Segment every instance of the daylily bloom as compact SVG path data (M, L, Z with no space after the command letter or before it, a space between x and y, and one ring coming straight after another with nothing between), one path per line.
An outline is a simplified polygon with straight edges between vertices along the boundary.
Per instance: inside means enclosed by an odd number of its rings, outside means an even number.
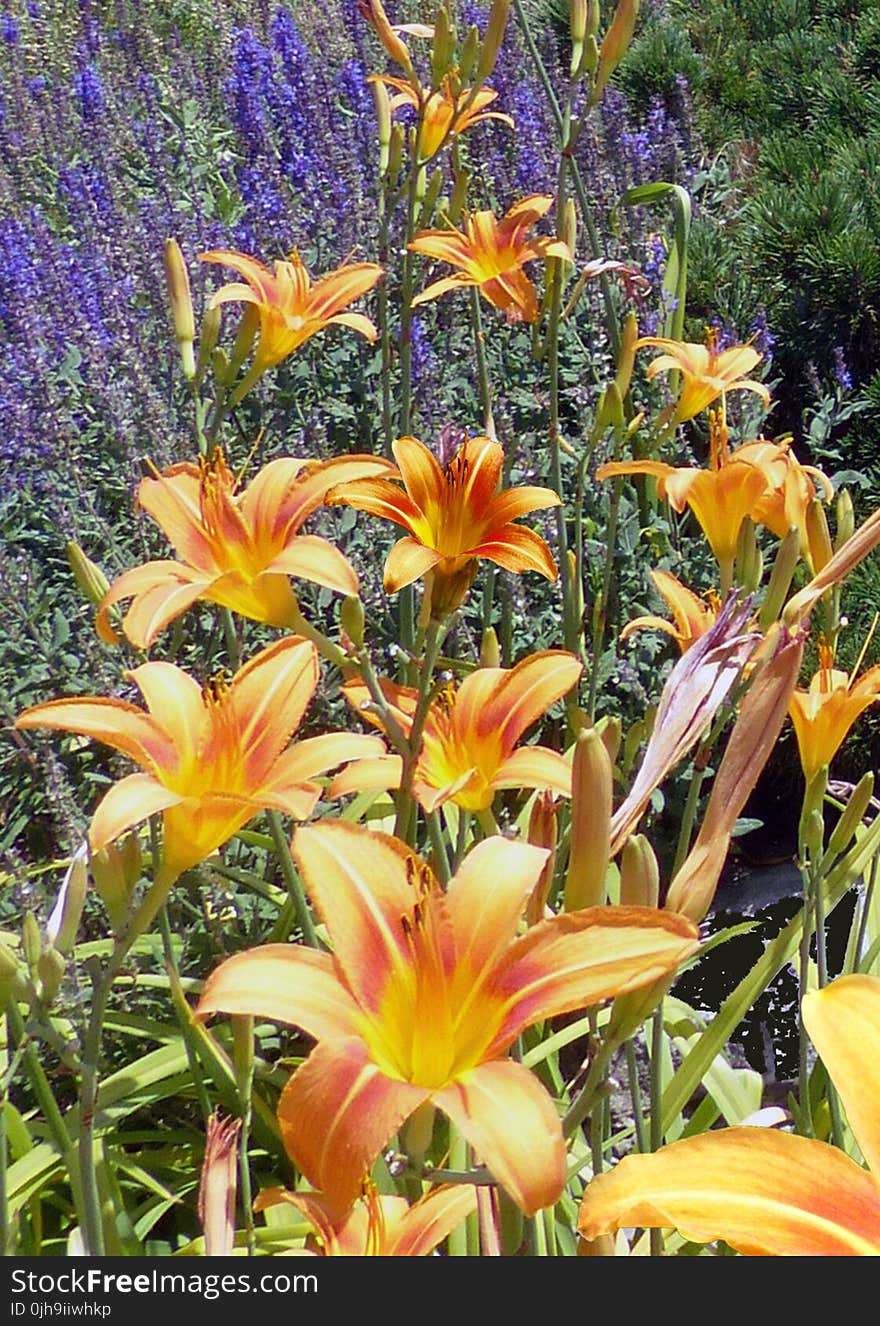
M674 623L655 615L642 616L628 622L619 634L624 641L639 629L651 629L663 631L674 638L683 654L703 635L716 620L721 609L721 601L716 592L711 590L705 597L699 597L670 573L662 570L651 570L650 575L658 592L668 605L673 615Z
M240 301L254 306L259 316L259 338L251 374L254 379L267 369L278 364L312 336L331 325L346 326L375 342L378 332L371 320L359 313L343 312L353 301L373 288L383 274L383 268L371 263L347 264L324 276L314 283L295 250L286 261L275 261L271 270L258 260L236 251L219 249L199 255L200 261L218 263L231 267L243 277L246 284L235 282L221 287L212 297L208 308L215 308L225 303Z
M97 852L152 814L162 812L164 827L162 874L166 883L216 850L262 809L276 809L301 820L309 816L322 790L312 779L339 764L383 749L380 739L351 733L328 733L288 745L315 690L319 676L317 652L311 642L291 636L268 647L243 666L228 683L218 678L202 687L182 669L165 662L148 662L125 674L142 692L148 711L117 698L95 697L60 699L27 709L16 720L16 727L26 729L44 727L81 734L122 752L145 770L128 776L108 790L93 816L88 834L91 852Z
M432 570L432 606L437 617L459 605L471 584L478 558L486 558L517 574L533 569L554 582L558 573L547 543L532 531L511 523L518 517L536 509L561 505L559 496L548 487L522 487L497 491L503 460L503 448L486 436L468 438L443 469L429 449L415 437L400 437L392 446L405 492L385 478L358 479L335 488L326 496L327 505L345 504L392 521L409 531L390 551L384 567L384 589L391 594Z
M834 667L833 652L826 644L819 643L819 666L812 678L808 690L796 689L790 699L789 709L798 743L802 766L807 782L824 765L830 762L860 714L880 697L880 665L873 666L856 681L847 673Z
M476 1208L476 1190L472 1185L462 1184L434 1189L411 1205L403 1197L379 1194L368 1181L362 1198L342 1214L320 1193L267 1189L260 1193L255 1202L255 1210L260 1211L283 1202L290 1204L309 1220L316 1232L300 1255L333 1256L427 1256Z
M765 638L746 693L715 777L710 797L696 840L669 888L665 906L700 922L709 911L729 848L734 828L778 738L797 679L803 652L803 633L773 626Z
M668 499L674 510L682 512L688 505L703 530L722 571L722 587L728 588L741 527L747 516L753 516L760 500L774 487L774 474L767 468L776 457L768 450L758 454L743 447L729 452L727 430L722 420L714 420L710 434L709 468L675 467L667 463L649 459L606 463L597 469L595 478L602 480L619 475L647 474L657 478L659 495Z
M108 609L124 598L134 598L123 622L124 633L135 646L148 649L162 630L200 598L215 602L249 618L282 628L295 625L298 605L288 577L301 577L346 595L357 594L358 582L354 569L334 545L319 536L299 533L304 522L322 503L328 490L342 481L395 471L390 462L367 455L346 456L319 463L285 457L267 463L242 493L221 449L216 448L208 460L173 465L161 474L141 480L136 503L159 524L182 560L154 560L122 574L109 589L98 610L97 625L100 636L111 644L119 638L109 622Z
M803 1020L845 1107L852 1131L870 1168L868 1172L839 1149L824 1142L760 1127L738 1127L715 1130L674 1143L650 1155L631 1156L587 1186L581 1209L578 1229L589 1241L625 1226L678 1228L687 1240L702 1243L721 1238L742 1254L756 1256L880 1256L880 1001L880 978L856 975L842 977L819 991L807 994L803 1002Z
M574 258L568 246L558 238L540 237L528 240L527 233L552 206L553 198L548 195L531 195L517 202L499 221L491 211L477 211L465 216L465 234L455 230L430 230L419 232L409 244L409 249L460 268L459 272L434 282L411 301L414 307L454 289L476 285L489 303L505 313L508 321L535 322L540 314L536 290L523 270L524 263L553 256L573 263Z
M566 1180L566 1154L558 1111L542 1086L521 1064L503 1056L519 1034L531 1023L649 984L697 950L696 928L682 918L642 908L594 908L544 921L516 939L521 912L540 875L547 852L499 837L486 838L469 853L444 894L428 866L401 841L346 822L325 820L296 832L293 853L334 948L332 955L294 945L270 945L234 955L209 976L196 1015L247 1013L298 1025L318 1043L284 1089L278 1108L285 1149L304 1174L338 1208L352 1203L374 1158L418 1107L430 1102L445 1112L517 1204L529 1215L560 1198Z
M208 1119L205 1151L198 1197L198 1215L204 1232L206 1256L229 1256L233 1253L235 1233L235 1211L237 1187L237 1147L242 1121L236 1118L223 1118L214 1112Z
M572 767L558 752L536 745L516 746L523 732L576 684L582 669L579 660L564 651L543 651L524 659L512 668L478 668L457 687L451 684L432 701L424 723L422 745L415 768L412 792L428 813L450 800L465 810L477 811L489 808L497 791L504 788L547 788L570 797ZM335 779L328 793L332 797L356 790L400 787L402 764L400 755L388 755L378 760L362 761L359 771ZM392 713L405 735L409 736L417 702L417 692L386 681L383 687ZM359 712L370 698L365 684L352 680L342 687L346 697ZM370 721L381 723L365 712Z
M417 83L390 76L373 75L369 81L381 82L397 90L397 94L390 99L390 110L392 114L403 107L410 107L421 114L420 158L424 160L433 157L445 142L477 123L490 119L500 120L513 128L515 123L510 116L501 112L485 110L497 99L498 94L495 90L483 87L471 98L472 88L463 88L454 93L449 78L436 90L424 89Z
M679 342L668 338L642 337L636 343L636 348L656 346L666 351L648 365L647 378L652 379L662 372L680 372L683 380L682 392L676 405L663 412L660 419L668 419L669 428L694 417L720 397L723 404L726 393L732 390L749 390L760 396L766 408L770 405L769 391L764 384L744 376L759 364L763 356L750 345L737 345L719 352L717 348L717 333L709 328L706 344Z
M638 772L629 792L612 817L610 855L615 855L635 830L653 793L669 772L700 739L737 681L761 638L759 633L746 630L750 607L738 604L732 593L715 622L676 663L663 688L650 739Z

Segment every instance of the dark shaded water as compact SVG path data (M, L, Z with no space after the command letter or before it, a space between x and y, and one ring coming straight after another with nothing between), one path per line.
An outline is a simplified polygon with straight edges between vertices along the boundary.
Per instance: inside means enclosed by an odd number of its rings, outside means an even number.
M725 868L713 910L705 923L711 934L746 921L757 921L755 929L721 944L676 982L672 992L698 1010L715 1012L762 955L767 942L776 936L801 907L801 876L792 861L765 867L749 867L732 860ZM790 964L781 970L731 1037L742 1047L750 1066L769 1080L784 1081L797 1077L799 1051L797 1017L798 977ZM853 889L837 907L827 921L827 947L829 976L840 974L856 899ZM815 939L811 953L815 958Z

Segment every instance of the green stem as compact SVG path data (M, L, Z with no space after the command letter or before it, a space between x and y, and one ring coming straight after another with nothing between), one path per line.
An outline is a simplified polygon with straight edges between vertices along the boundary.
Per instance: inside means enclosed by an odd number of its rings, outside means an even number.
M637 1149L643 1153L649 1151L648 1138L645 1128L644 1110L634 1041L631 1036L626 1042L625 1051L630 1093L633 1109L633 1116Z
M485 342L482 324L479 289L475 286L470 291L471 318L477 366L477 372L482 424L487 433L492 426L492 392L485 350Z
M286 886L293 903L304 943L309 946L315 948L319 946L316 932L298 873L291 854L287 835L283 827L280 812L268 809L266 813L275 850Z
M254 1055L254 1021L252 1016L241 1015L233 1017L233 1060L235 1071L241 1121L238 1150L241 1199L248 1257L256 1254L256 1241L253 1214L253 1201L249 1157L249 1147L252 1122L252 1098L255 1060Z
M649 1145L652 1153L661 1149L663 1141L662 1098L663 1090L662 1056L663 1042L663 1000L661 999L653 1015L652 1024L652 1039L650 1061L650 1089L651 1109ZM650 1234L650 1248L651 1256L661 1256L663 1249L663 1235L661 1229L651 1229Z

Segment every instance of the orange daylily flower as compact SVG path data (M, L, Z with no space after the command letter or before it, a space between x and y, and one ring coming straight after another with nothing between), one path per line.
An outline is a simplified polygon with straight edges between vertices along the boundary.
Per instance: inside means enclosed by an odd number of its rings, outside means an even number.
M119 640L109 621L108 608L125 598L134 599L122 624L126 636L137 647L147 649L167 625L200 599L210 600L248 618L278 627L293 627L298 606L288 578L295 575L349 596L358 593L357 575L343 554L323 537L299 533L304 521L322 504L326 492L341 481L395 471L390 462L367 455L345 456L323 462L281 457L265 466L243 492L218 447L208 460L174 465L154 477L141 480L136 503L159 524L182 560L155 560L126 572L111 585L98 610L97 629L108 644Z
M668 408L660 417L671 428L694 417L720 397L723 405L726 394L732 390L749 390L760 396L767 409L770 403L769 391L763 383L744 377L762 360L762 355L750 345L738 345L719 352L717 348L717 333L709 328L706 344L681 342L666 338L644 337L637 340L635 349L655 345L666 352L653 360L646 371L649 380L664 372L680 372L683 380L682 392L676 405Z
M313 778L346 761L382 750L380 739L342 732L325 734L288 745L316 688L319 676L317 651L310 642L294 636L269 646L244 665L229 682L215 680L202 687L183 670L167 662L148 662L125 674L142 692L148 711L117 698L95 697L59 699L27 709L15 721L20 729L46 727L90 737L128 756L145 770L126 777L107 792L92 817L88 838L91 852L97 852L152 814L163 812L164 832L162 874L166 882L207 857L263 809L276 809L301 820L309 816L322 791Z
M420 157L423 161L433 157L452 136L456 136L475 124L490 119L499 120L514 128L514 120L505 113L485 110L497 99L498 92L487 87L480 88L472 98L472 88L463 88L454 93L448 76L439 88L432 91L424 89L417 83L386 75L372 75L368 81L383 83L397 90L397 95L390 98L389 109L392 114L406 105L421 113Z
M668 604L675 622L653 615L639 617L626 624L620 634L621 640L626 640L638 629L651 629L663 631L675 639L683 655L717 620L722 604L715 590L703 597L699 597L670 573L662 570L651 570L650 575L658 592Z
M563 651L542 651L523 660L512 668L478 668L457 687L451 684L432 701L425 720L421 748L415 768L412 793L428 813L450 800L467 811L489 809L497 791L506 788L547 788L566 796L571 796L571 766L559 753L538 745L516 746L522 734L577 682L583 667L574 656ZM333 797L357 790L399 788L403 766L400 755L387 755L377 760L362 761L359 770L335 779L328 794ZM383 686L392 714L408 738L417 704L417 692L387 681ZM369 693L363 682L351 681L342 686L347 699L360 711L369 700Z
M329 325L340 325L355 330L373 342L379 333L371 320L360 313L343 312L353 301L369 291L383 275L383 268L373 263L347 264L313 282L295 250L287 261L275 261L271 270L258 260L236 251L218 249L199 255L199 261L224 264L238 272L247 284L236 282L221 287L211 298L209 309L237 300L254 306L259 316L259 338L251 374L253 378L284 360L303 343Z
M504 1054L524 1028L541 1019L596 1003L667 974L697 949L697 930L685 919L643 908L594 908L544 921L516 939L521 912L540 875L547 852L499 837L485 839L468 854L444 894L428 866L399 840L343 821L323 821L296 832L293 854L334 947L332 955L293 945L270 945L234 955L209 976L196 1016L246 1013L294 1024L316 1038L318 1044L284 1089L278 1108L285 1149L307 1178L339 1209L355 1200L368 1167L406 1120L428 1101L446 1113L516 1203L528 1214L557 1201L566 1183L566 1155L559 1115L548 1094L527 1069Z
M880 665L873 666L856 681L847 673L834 667L833 651L823 643L819 646L819 665L807 690L796 689L791 697L789 709L798 743L802 766L807 782L823 766L830 762L846 737L859 715L880 697Z
M639 460L605 463L596 470L596 478L602 480L620 475L646 474L657 478L659 496L667 498L674 510L681 513L688 505L703 530L722 571L722 584L731 574L741 527L747 515L757 520L761 501L773 492L781 472L776 466L786 447L771 443L751 444L729 451L727 427L722 418L714 418L710 432L709 468L677 467L657 460Z
M558 573L547 543L532 531L511 523L518 517L534 510L562 504L553 489L530 486L497 491L503 462L503 448L486 436L468 438L443 469L429 449L415 437L401 437L392 446L405 492L385 478L358 479L341 485L326 496L327 505L344 504L390 520L409 531L390 551L384 567L384 589L391 594L432 570L435 616L458 606L471 584L478 558L486 558L517 574L533 569L554 582Z
M476 285L489 303L505 313L508 321L535 322L540 314L536 290L522 268L526 262L554 257L573 262L573 256L567 244L557 238L541 237L528 240L526 234L552 206L553 198L548 195L531 195L517 202L499 221L491 211L476 211L465 216L465 234L455 230L430 230L419 232L408 246L410 250L461 268L457 273L434 282L411 301L414 307L454 289Z
M316 1232L299 1255L334 1256L426 1256L433 1252L443 1239L476 1209L476 1189L466 1184L441 1187L431 1191L411 1205L403 1197L379 1194L368 1181L362 1198L342 1214L320 1193L267 1189L260 1193L255 1202L255 1210L261 1211L283 1202L290 1204L309 1220Z
M720 1238L746 1256L880 1256L880 1110L880 978L854 975L842 977L823 989L807 994L803 1002L803 1020L845 1107L851 1128L870 1168L868 1172L840 1150L822 1141L759 1127L728 1127L676 1142L650 1155L631 1156L587 1186L581 1209L578 1229L589 1240L626 1226L675 1227L690 1241L703 1243Z

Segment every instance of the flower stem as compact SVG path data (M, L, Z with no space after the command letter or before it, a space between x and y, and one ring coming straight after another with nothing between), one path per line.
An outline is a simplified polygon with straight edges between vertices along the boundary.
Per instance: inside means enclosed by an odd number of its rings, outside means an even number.
M266 814L273 842L287 889L292 900L304 943L313 948L318 947L318 939L299 876L291 854L287 836L283 826L280 813L275 810L267 810Z

